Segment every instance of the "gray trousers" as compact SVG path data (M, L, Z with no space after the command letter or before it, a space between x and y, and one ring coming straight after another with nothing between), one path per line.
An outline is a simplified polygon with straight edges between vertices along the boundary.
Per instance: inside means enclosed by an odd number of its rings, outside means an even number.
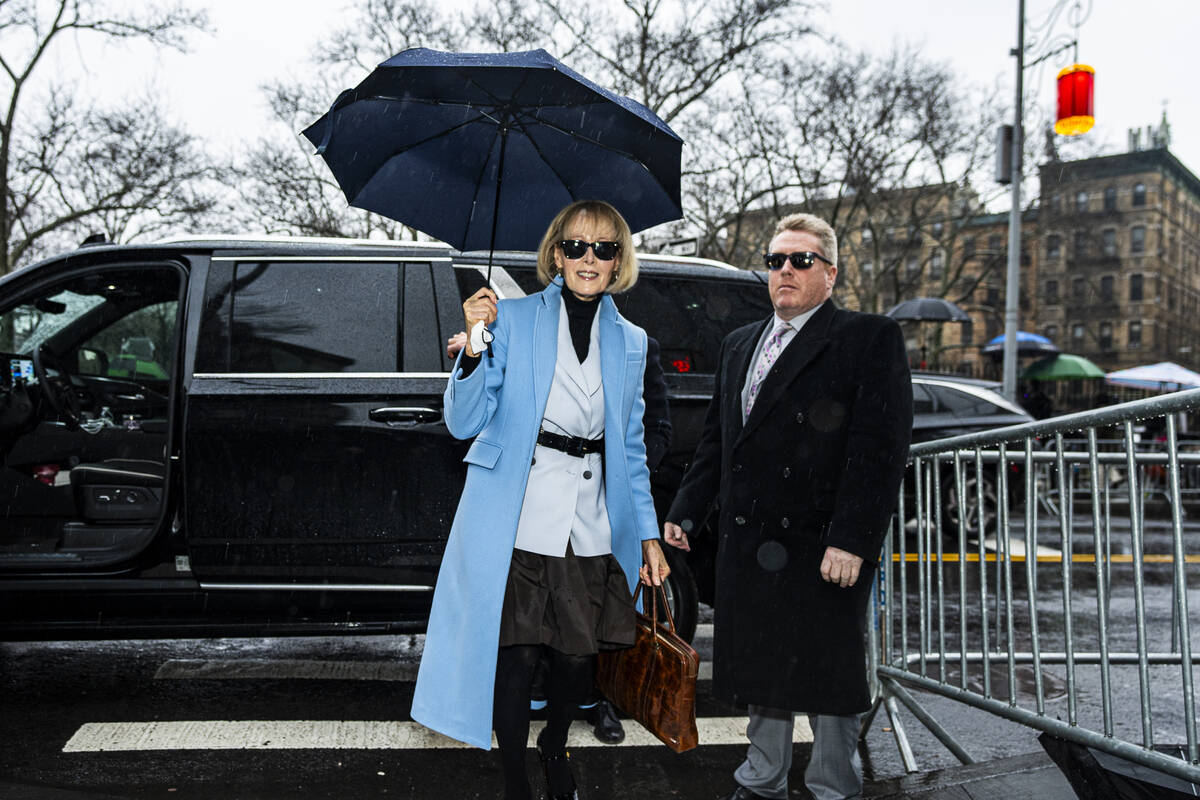
M861 762L857 749L861 715L838 716L809 714L808 719L814 735L812 756L805 772L805 784L816 800L842 800L861 796L863 784ZM750 704L747 733L750 743L746 759L734 773L736 782L764 797L784 799L788 797L788 774L791 766L793 746L794 712Z

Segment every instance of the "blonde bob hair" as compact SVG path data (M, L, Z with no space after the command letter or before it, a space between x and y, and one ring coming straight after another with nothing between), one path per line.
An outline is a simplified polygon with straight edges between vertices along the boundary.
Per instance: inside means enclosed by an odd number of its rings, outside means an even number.
M548 285L558 272L554 257L554 252L560 241L564 240L567 227L572 223L577 215L589 215L602 222L608 222L616 232L616 240L619 245L615 268L609 285L603 290L607 293L621 293L633 287L638 277L638 265L630 228L619 212L611 204L596 200L584 200L571 203L560 211L551 222L539 246L537 261L537 277L543 285Z

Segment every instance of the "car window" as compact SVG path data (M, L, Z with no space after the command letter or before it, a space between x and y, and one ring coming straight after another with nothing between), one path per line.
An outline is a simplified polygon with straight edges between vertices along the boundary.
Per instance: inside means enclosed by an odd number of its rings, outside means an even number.
M959 417L984 416L1010 413L989 401L972 394L951 387L936 385L930 385L929 389L934 395L940 410L951 413Z
M661 275L642 275L631 292L613 297L618 307L626 317L643 328L660 343L662 365L668 373L715 372L721 343L726 335L745 324L765 319L772 311L766 287L751 282Z
M918 383L913 383L913 400L914 404L913 408L914 414L932 414L935 410L935 403L932 395L927 387Z
M172 300L149 305L127 314L89 338L80 346L88 350L79 354L79 373L120 378L162 380L168 380L178 307L178 301Z
M206 291L205 311L201 337L209 343L197 352L197 372L395 372L399 370L400 265L393 263L246 262L234 265L214 264Z
M104 296L77 293L69 290L62 290L28 303L19 305L0 316L0 352L29 354L37 347L105 302Z

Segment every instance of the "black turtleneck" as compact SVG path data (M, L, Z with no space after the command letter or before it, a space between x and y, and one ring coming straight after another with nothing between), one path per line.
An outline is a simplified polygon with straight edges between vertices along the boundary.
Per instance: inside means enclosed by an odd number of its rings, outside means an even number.
M578 359L581 364L586 360L588 354L590 341L590 331L597 309L600 304L599 296L589 300L582 300L576 297L571 291L564 288L562 296L567 315L570 335Z
M562 296L568 319L568 324L573 346L580 363L586 360L589 351L591 326L600 303L599 297L592 300L581 300L568 290L564 288ZM480 361L479 357L468 357L464 351L460 364L462 371L461 379L471 375Z

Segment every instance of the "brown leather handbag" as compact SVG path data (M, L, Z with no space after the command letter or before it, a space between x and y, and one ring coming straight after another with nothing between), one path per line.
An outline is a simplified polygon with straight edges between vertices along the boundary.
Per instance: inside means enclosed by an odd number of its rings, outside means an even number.
M630 648L600 652L598 659L596 687L620 710L637 721L675 752L683 752L698 746L698 734L695 717L695 695L699 664L699 654L677 634L662 585L656 587L659 602L649 601L650 616L639 612L636 617L635 644ZM660 605L665 613L667 626L659 624L658 613ZM643 585L640 581L633 597L635 606Z

